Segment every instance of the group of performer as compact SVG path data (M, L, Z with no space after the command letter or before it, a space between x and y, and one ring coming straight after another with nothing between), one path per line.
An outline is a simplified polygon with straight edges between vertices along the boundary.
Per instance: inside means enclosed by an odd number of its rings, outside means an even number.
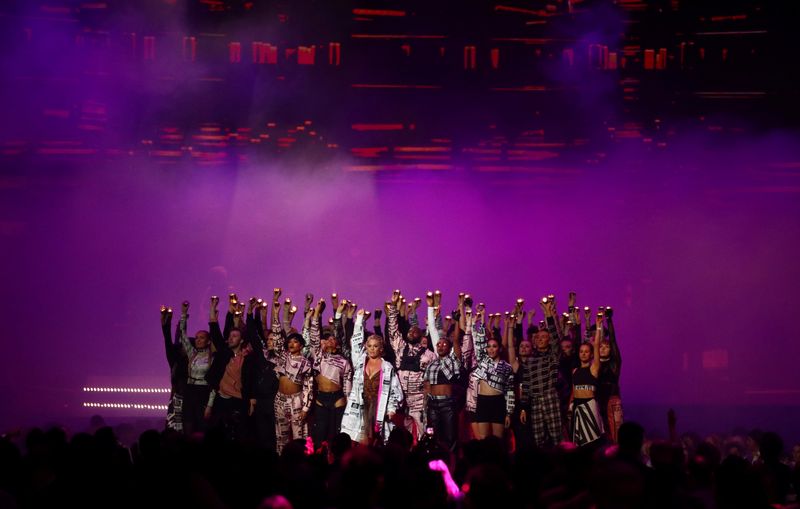
M218 426L233 440L252 440L279 453L293 439L312 437L315 448L342 432L360 444L383 444L395 426L404 426L417 441L427 433L453 451L461 439L503 437L510 428L518 447L555 445L567 439L581 447L603 438L615 442L622 417L619 383L621 360L610 307L579 309L574 291L569 294L568 311L559 315L553 294L538 301L544 318L536 323L534 310L524 311L524 299L517 299L512 312L485 314L485 306L462 292L452 313L443 316L440 291L426 293L426 325L421 328L417 311L423 299L406 300L397 289L383 307L371 313L332 293L333 316L324 321L325 300L306 295L302 327L299 331L292 325L298 308L276 288L271 303L252 297L247 305L232 293L222 329L219 322L219 297L211 297L208 327L188 336L189 301L183 302L174 340L172 334L172 308L161 306L161 324L171 376L172 389L166 427L192 435ZM373 331L364 332L372 315Z

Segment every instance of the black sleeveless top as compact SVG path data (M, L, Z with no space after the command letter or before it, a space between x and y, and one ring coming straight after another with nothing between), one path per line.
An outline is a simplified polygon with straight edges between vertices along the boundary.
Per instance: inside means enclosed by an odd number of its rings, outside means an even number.
M573 390L587 390L595 392L597 384L597 378L591 374L590 367L578 367L572 376Z
M421 366L421 358L423 354L425 349L421 349L414 355L409 354L410 349L408 345L404 349L402 354L400 363L399 370L404 371L409 371L418 372L422 371Z

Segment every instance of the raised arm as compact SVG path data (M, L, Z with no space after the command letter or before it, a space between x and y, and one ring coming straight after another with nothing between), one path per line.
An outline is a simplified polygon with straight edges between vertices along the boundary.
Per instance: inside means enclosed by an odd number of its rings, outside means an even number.
M295 315L297 311L297 307L292 304L291 298L286 298L284 304L282 326L284 333L288 335L292 328L292 323Z
M610 357L610 362L613 362L610 366L615 376L619 376L621 371L621 366L622 362L621 355L616 338L614 324L612 319L613 315L613 310L609 307L605 307L605 317L609 335Z
M540 304L544 312L547 330L550 336L549 345L550 356L555 358L556 362L560 357L560 350L559 345L560 337L558 331L558 326L557 322L558 318L556 314L556 307L551 295L542 299Z
M171 328L172 310L166 306L162 305L160 309L162 333L165 343L165 351L168 364L171 369L177 361L178 355L177 357L176 347L173 342Z
M238 298L236 293L229 293L229 303L228 310L226 314L225 321L222 334L224 338L228 338L230 330L234 327L234 320L235 314L239 309L239 305Z
M218 304L219 300L218 297L212 297L211 300L209 318L209 335L214 346L218 352L223 351L227 348L222 332L220 329L218 321Z
M266 344L263 340L261 335L258 330L259 315L261 306L259 305L251 308L247 315L245 324L246 336L248 341L252 347L252 355L256 355L259 361L266 359L265 351L266 349Z
M279 300L281 292L279 288L274 288L271 318L270 333L273 337L273 350L277 356L285 354L285 345L283 339L286 336L280 320L280 311L281 305Z
M482 323L475 323L472 327L472 336L474 347L474 354L477 362L480 363L482 359L487 356L486 347L487 343L486 332L485 328Z
M522 341L524 333L523 327L523 323L525 315L524 306L524 298L517 298L516 305L514 315L513 340L518 344Z
M354 331L350 341L350 353L353 366L359 365L359 362L363 361L364 353L364 326L363 322L364 318L364 309L358 311L354 324Z
M400 293L397 289L393 293L390 305L387 310L387 316L388 322L387 331L389 338L389 342L395 355L395 366L399 368L401 361L402 352L405 346L405 341L399 327L399 322L398 317L399 313L398 306Z
M325 306L325 302L324 298L321 298L313 309L310 309L306 317L303 335L310 347L312 358L315 360L321 356L321 338L320 329L321 325L320 320Z
M519 369L519 363L516 350L516 341L514 337L514 333L516 321L514 315L512 315L507 319L506 334L505 342L507 343L509 362L514 372L517 373Z
M419 319L417 313L417 308L420 304L420 300L421 299L417 298L408 303L408 321L410 327L419 327Z
M465 329L463 332L463 336L461 346L461 361L466 370L474 369L478 362L475 354L475 348L472 329Z
M187 356L191 356L195 350L188 337L187 330L187 326L189 305L189 301L183 301L181 308L181 316L179 322L179 339L184 350Z
M380 321L382 316L382 311L380 308L376 308L373 315L374 321L373 329L375 334L384 337L383 332Z
M600 356L599 349L600 343L603 337L603 314L598 312L596 323L596 327L593 348L593 358L592 363L590 366L590 372L595 377L599 376L600 362Z
M431 339L431 342L434 347L434 349L440 338L440 334L438 329L435 323L435 311L433 305L433 297L429 291L426 297L427 309L427 329Z

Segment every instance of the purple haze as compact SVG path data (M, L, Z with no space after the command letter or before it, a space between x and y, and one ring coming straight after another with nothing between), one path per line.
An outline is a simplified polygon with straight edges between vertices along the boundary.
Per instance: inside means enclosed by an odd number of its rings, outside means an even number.
M408 296L422 296L427 289L442 289L449 308L457 291L468 291L494 312L508 310L518 295L531 304L544 293L556 292L563 308L568 290L577 290L579 305L613 305L624 363L622 387L627 402L671 404L752 403L765 400L746 395L748 390L795 391L800 389L791 374L799 351L792 312L798 307L800 206L796 174L755 159L784 143L781 139L756 143L748 151L720 154L687 147L678 156L630 155L602 166L524 175L450 174L344 175L327 168L166 168L138 162L122 167L88 166L68 171L32 170L20 177L5 177L2 265L7 326L2 384L6 396L23 416L41 409L29 396L52 403L84 384L88 376L144 375L168 381L158 323L158 305L165 303L177 308L184 298L192 301L191 329L204 327L210 294L268 295L274 285L299 302L307 290L324 297L334 291L374 310L397 287ZM703 354L715 350L727 350L728 366L703 370ZM787 396L778 394L771 402L787 402Z

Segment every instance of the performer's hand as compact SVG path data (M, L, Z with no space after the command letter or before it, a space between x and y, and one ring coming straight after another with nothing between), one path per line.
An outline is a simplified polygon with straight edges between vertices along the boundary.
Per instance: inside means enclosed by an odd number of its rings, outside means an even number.
M520 421L522 424L526 424L527 422L527 414L525 410L521 410L520 415Z
M256 407L257 401L256 399L250 399L249 401L249 405L248 416L252 416L254 413Z
M207 406L204 411L204 416L203 416L205 420L210 420L212 415L212 407L209 407Z
M305 422L307 417L307 412L305 411L301 411L298 417L298 421L301 423Z
M506 429L510 428L511 424L511 419L509 415L506 415L504 425L505 429Z

